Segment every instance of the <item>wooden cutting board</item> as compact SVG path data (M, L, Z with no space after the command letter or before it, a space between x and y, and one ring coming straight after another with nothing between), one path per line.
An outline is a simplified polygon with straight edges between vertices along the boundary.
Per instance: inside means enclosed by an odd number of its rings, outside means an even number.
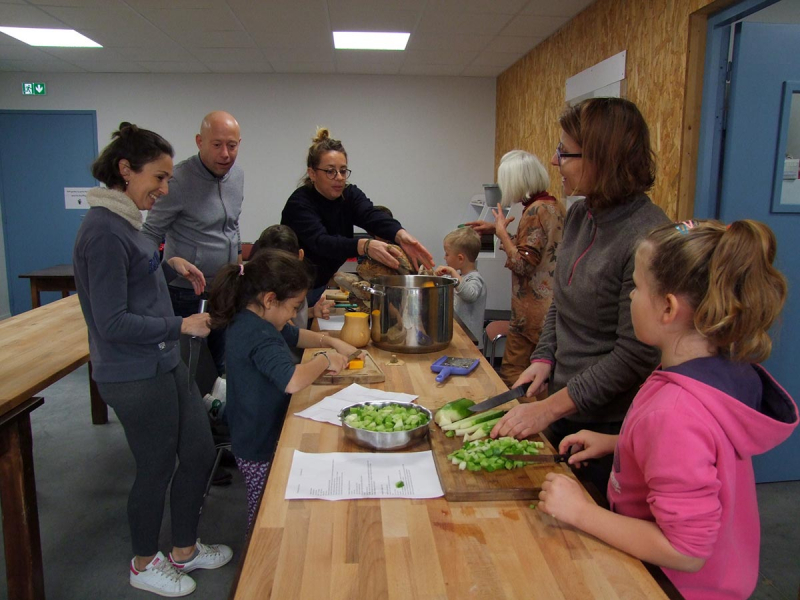
M385 381L385 375L373 358L369 353L364 352L362 355L364 359L364 368L356 370L344 370L335 375L331 374L324 374L315 380L313 384L322 385L334 385L356 383L361 384L380 383Z
M517 500L537 499L542 483L549 472L566 472L564 465L532 465L517 469L490 472L461 470L446 457L463 445L463 437L448 438L438 425L431 423L429 429L430 443L439 477L446 499L453 502L472 501ZM540 452L552 454L549 445Z

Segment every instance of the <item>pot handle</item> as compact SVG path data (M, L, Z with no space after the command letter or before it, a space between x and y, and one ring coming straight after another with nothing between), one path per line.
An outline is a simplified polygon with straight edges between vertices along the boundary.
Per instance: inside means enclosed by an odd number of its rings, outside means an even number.
M375 287L367 286L363 289L372 295L381 297L385 295L385 291L382 289L376 289Z

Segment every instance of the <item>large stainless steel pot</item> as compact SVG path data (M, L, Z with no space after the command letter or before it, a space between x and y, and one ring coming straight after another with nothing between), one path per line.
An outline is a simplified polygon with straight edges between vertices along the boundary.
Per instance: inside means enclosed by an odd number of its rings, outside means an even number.
M454 279L444 277L411 275L377 276L371 283L371 335L374 344L384 350L402 353L424 353L433 352L446 348L452 340Z

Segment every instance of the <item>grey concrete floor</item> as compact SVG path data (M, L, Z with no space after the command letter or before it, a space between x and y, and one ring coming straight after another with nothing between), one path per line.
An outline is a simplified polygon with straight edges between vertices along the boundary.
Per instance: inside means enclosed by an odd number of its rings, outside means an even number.
M96 599L145 600L156 596L131 588L128 582L128 565L131 557L130 540L126 516L126 501L134 473L134 465L121 427L112 410L108 425L93 426L90 419L87 370L84 366L41 393L46 403L32 413L35 470L44 567L46 596L50 600ZM758 493L762 526L762 542L759 586L752 598L759 600L798 600L800 579L800 482L759 484ZM199 586L191 598L216 600L228 597L244 549L246 521L246 494L242 477L234 470L232 486L213 487L204 507L199 533L203 542L228 544L234 551L234 560L222 569L192 573ZM161 535L161 551L169 550L169 520L167 507ZM0 545L0 598L6 598L4 552Z
M91 424L88 391L88 368L82 367L42 392L46 402L31 414L34 451L34 461L45 580L45 592L48 600L68 600L83 599L146 600L158 596L132 588L128 582L129 562L132 557L126 513L127 496L133 481L135 466L121 426L113 411L109 409L109 424L96 426ZM243 552L247 521L247 506L245 486L240 474L234 470L232 485L224 487L212 487L204 506L198 533L204 543L224 543L234 549L234 560L218 570L192 572L198 588L190 598L215 600L227 598ZM170 549L169 507L167 503L160 539L160 550L166 554ZM6 598L4 551L0 548L0 598Z

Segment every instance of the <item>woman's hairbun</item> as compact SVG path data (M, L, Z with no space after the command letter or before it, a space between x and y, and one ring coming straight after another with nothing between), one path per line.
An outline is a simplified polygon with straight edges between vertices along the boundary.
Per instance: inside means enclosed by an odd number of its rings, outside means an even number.
M315 138L313 139L313 143L317 144L326 140L330 138L330 131L326 128L318 128L316 134Z

